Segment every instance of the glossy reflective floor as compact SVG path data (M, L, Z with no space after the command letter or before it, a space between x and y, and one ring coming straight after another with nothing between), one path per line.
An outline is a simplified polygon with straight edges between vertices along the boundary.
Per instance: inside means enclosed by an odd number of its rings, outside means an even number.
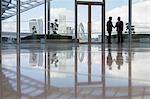
M29 44L24 44L19 46L13 45L1 45L1 49L0 81L0 99L150 99L150 45L148 44L141 43L129 45L126 43L124 44L113 44L109 45L107 44L103 45L101 44L93 45L95 44L89 45L83 44L79 45L65 44L49 44L45 45Z

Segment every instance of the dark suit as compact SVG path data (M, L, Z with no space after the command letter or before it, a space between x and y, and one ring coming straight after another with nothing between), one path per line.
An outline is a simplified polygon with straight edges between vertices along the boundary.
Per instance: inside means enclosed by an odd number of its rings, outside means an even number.
M121 43L124 41L123 40L123 33L122 35L123 27L123 21L118 21L115 26L116 28L117 33L118 37L118 43L122 42Z
M111 43L111 34L113 25L110 19L107 23L107 27L108 35L108 43Z

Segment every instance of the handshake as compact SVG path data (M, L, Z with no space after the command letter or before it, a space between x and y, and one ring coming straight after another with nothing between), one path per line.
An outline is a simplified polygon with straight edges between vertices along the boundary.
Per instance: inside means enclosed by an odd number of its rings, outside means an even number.
M117 22L116 22L115 26L113 26L112 21L112 17L109 17L109 21L108 19L107 24L108 38L108 43L111 43L111 38L112 28L116 28L117 33L118 37L117 35L118 39L118 43L123 43L123 33L122 35L123 27L123 20L122 22L120 17L117 18Z

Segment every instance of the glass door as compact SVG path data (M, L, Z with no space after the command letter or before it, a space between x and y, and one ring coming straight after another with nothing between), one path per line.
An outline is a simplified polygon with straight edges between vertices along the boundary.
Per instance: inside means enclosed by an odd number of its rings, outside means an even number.
M101 21L102 17L102 7L100 6L95 5L97 6L92 6L91 13L91 21L92 19L91 25L92 29L91 27L91 43L101 43L102 35L102 19Z
M102 13L102 6L104 5L103 1L101 0L77 0L76 3L75 20L76 20L75 22L75 26L76 32L75 30L76 35L76 39L80 40L79 41L79 43L99 43L103 40L101 39L102 37L102 33L105 33L103 32L102 31L102 27L103 29L104 31L104 25L102 26L102 20L99 19L102 19L102 14L104 15L104 13Z
M79 42L82 43L87 43L88 41L88 6L86 5L80 5L79 4L78 9L80 9L78 12L78 25L77 29Z

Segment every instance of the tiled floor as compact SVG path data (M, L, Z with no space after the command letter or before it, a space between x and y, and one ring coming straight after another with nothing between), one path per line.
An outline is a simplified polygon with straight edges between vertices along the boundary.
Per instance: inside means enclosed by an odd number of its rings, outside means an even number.
M90 45L82 44L78 45L66 44L49 44L45 45L27 44L22 44L21 46L9 45L2 45L1 47L0 84L0 99L150 99L150 45L142 43L138 44L133 44L129 47L127 43L122 45L120 44L103 45L101 44Z

